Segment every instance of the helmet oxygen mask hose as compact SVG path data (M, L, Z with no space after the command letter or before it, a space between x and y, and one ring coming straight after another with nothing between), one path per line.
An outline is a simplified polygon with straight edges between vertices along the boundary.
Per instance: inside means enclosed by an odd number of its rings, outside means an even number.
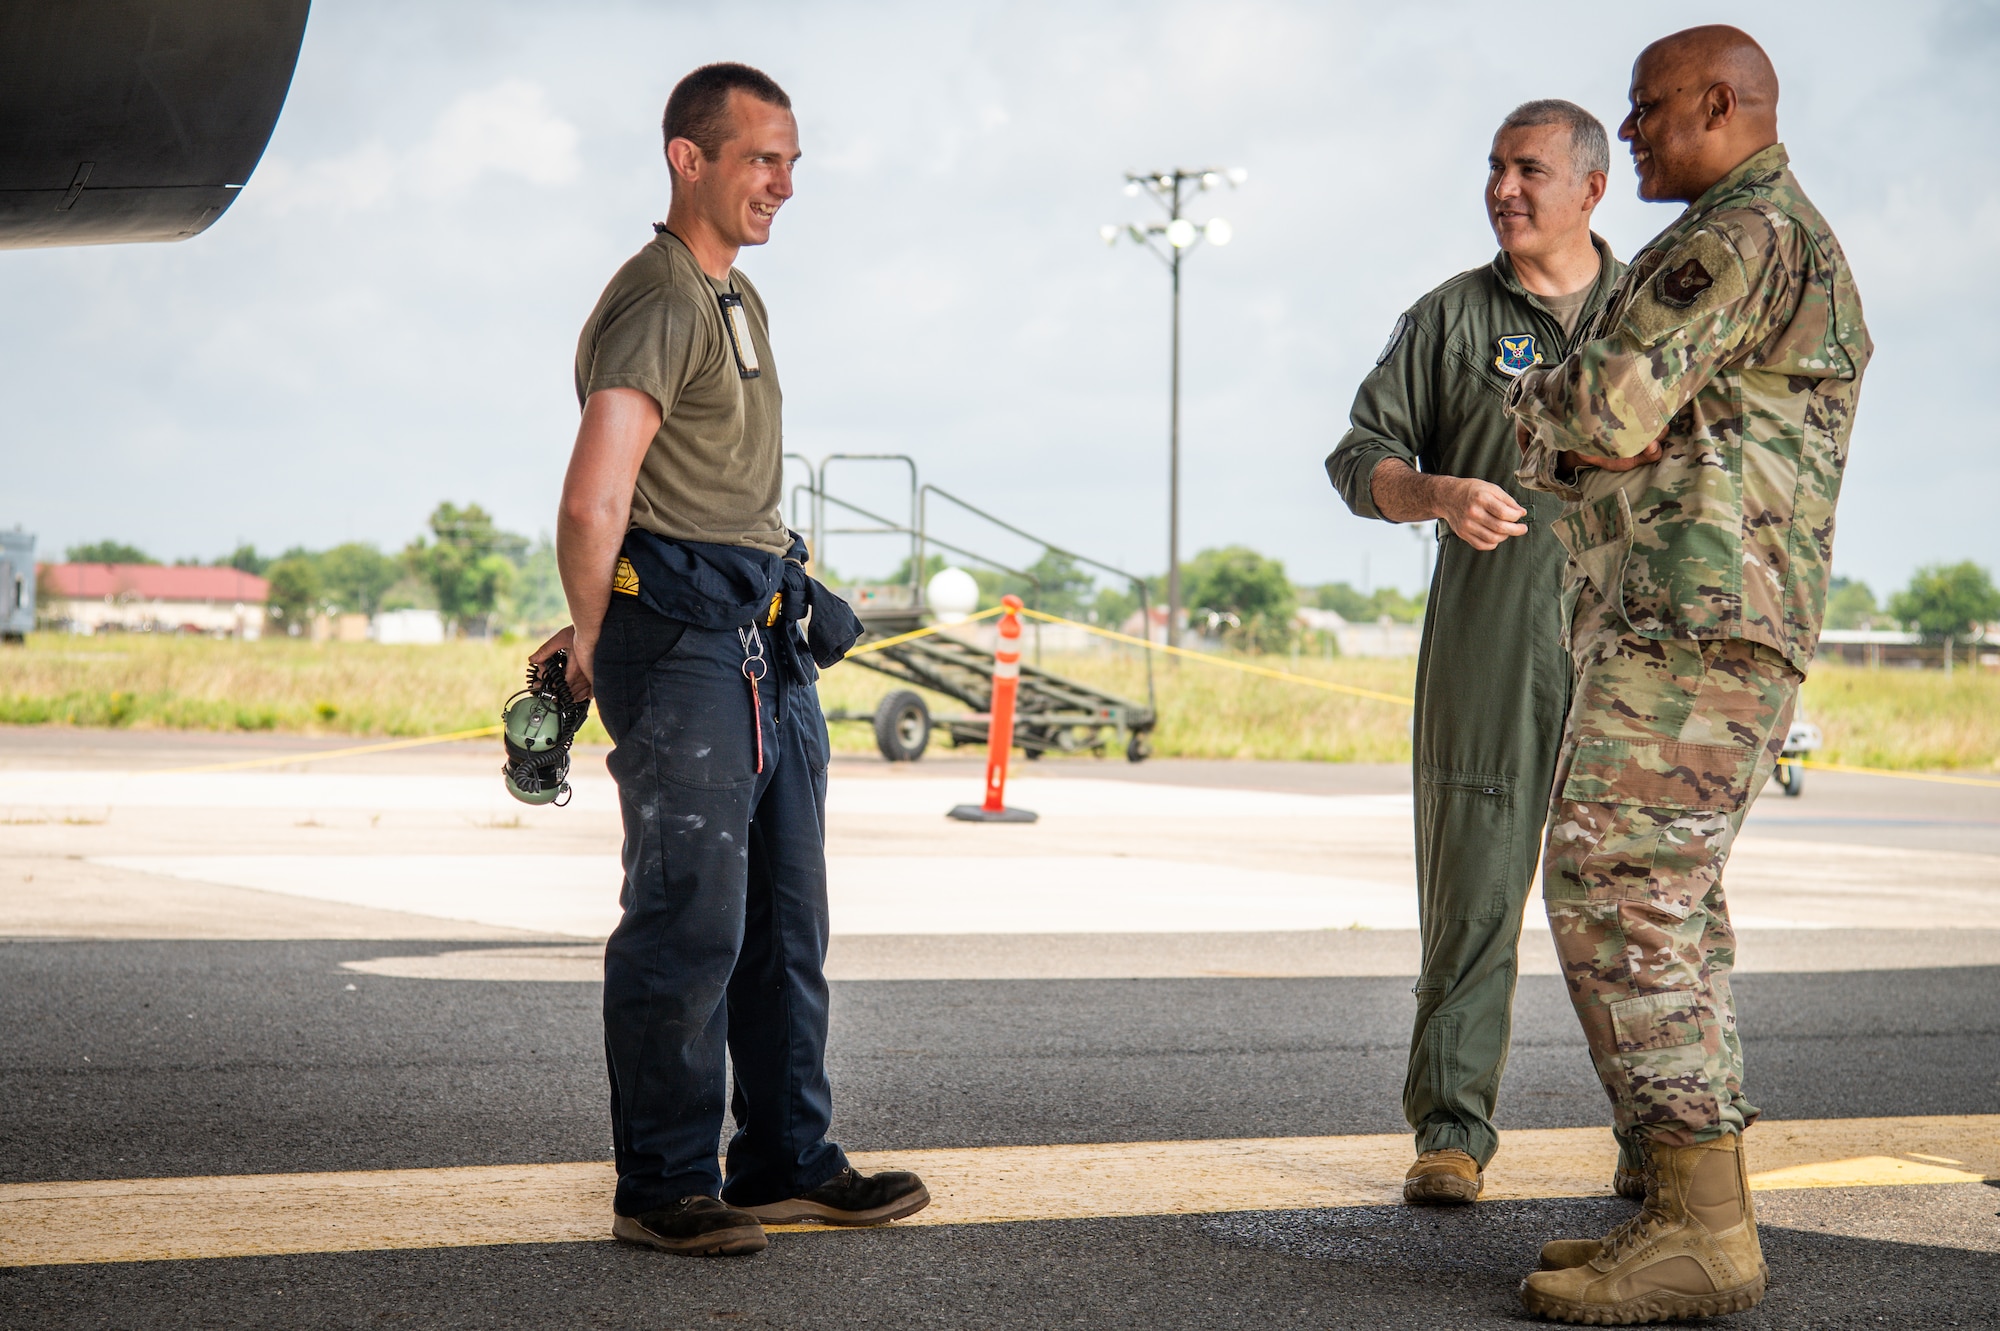
M507 756L502 775L509 795L531 805L566 805L572 792L568 780L571 744L589 714L589 702L574 700L567 679L568 650L557 650L547 661L527 666L526 687L509 698L503 708L503 740Z

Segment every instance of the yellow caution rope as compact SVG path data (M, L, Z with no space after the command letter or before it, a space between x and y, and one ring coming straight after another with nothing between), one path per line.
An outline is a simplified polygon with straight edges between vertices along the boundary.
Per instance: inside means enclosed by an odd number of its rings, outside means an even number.
M494 725L415 738L338 749L164 770L152 775L171 775L213 773L292 764L371 754L447 742L492 736L501 733L502 725Z
M858 646L849 650L845 657L849 658L935 634L943 630L998 615L1003 612L1004 606L996 606L969 616L953 624L939 623Z
M1788 759L1782 761L1795 762L1807 769L1884 777L1897 779L1994 788L2000 788L2000 780L1995 780L1924 773L1916 773L1807 760Z
M1403 706L1413 706L1415 699L1318 679L1158 643L1032 609L1024 609L1020 613L1045 622L1070 625L1108 639L1207 664L1335 692Z

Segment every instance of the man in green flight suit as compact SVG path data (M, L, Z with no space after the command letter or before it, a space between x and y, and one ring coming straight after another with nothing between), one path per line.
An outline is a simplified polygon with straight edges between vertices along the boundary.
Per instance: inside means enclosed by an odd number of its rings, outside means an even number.
M1854 281L1835 236L1794 178L1777 134L1778 81L1766 54L1742 31L1721 25L1689 29L1648 46L1635 65L1622 137L1631 144L1642 199L1688 201L1685 212L1639 254L1583 343L1561 362L1523 373L1508 399L1524 452L1522 482L1569 501L1554 530L1570 556L1564 597L1576 682L1549 816L1543 892L1559 958L1617 1128L1644 1146L1645 1207L1601 1240L1557 1240L1520 1287L1528 1311L1572 1323L1621 1324L1729 1314L1758 1304L1768 1281L1756 1230L1741 1134L1759 1115L1743 1091L1743 1060L1729 978L1736 948L1720 876L1748 806L1772 771L1822 624L1837 500L1862 376L1872 351Z
M1519 453L1502 402L1515 377L1537 363L1559 360L1610 293L1622 269L1589 223L1605 188L1609 144L1602 124L1572 102L1528 102L1506 117L1493 140L1484 202L1502 253L1430 292L1398 320L1387 345L1356 396L1349 429L1327 461L1328 475L1353 513L1394 522L1439 521L1439 545L1418 663L1413 772L1422 962L1403 1105L1418 1151L1402 1194L1410 1204L1463 1204L1475 1200L1499 1141L1492 1120L1509 1045L1519 937L1570 694L1570 664L1563 651L1558 605L1564 554L1548 527L1562 505L1518 484Z

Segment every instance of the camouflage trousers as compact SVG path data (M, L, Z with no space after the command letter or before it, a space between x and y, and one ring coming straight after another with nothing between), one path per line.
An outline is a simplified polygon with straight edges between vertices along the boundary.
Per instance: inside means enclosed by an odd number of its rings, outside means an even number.
M1558 956L1621 1139L1644 1137L1684 1146L1742 1130L1759 1115L1742 1093L1742 1057L1730 984L1735 944L1721 879L1725 861L1749 804L1770 774L1789 727L1801 675L1772 648L1740 640L1654 640L1640 636L1586 583L1570 623L1576 686L1555 778L1544 860L1544 898Z

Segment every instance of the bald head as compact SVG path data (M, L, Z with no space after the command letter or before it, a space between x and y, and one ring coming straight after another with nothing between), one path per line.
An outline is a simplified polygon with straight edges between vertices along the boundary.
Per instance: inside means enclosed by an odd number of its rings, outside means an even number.
M1634 65L1630 95L1632 109L1618 131L1620 139L1629 143L1639 178L1639 195L1648 200L1693 200L1749 157L1777 142L1778 77L1765 51L1746 33L1729 25L1705 25L1670 35L1647 46Z

